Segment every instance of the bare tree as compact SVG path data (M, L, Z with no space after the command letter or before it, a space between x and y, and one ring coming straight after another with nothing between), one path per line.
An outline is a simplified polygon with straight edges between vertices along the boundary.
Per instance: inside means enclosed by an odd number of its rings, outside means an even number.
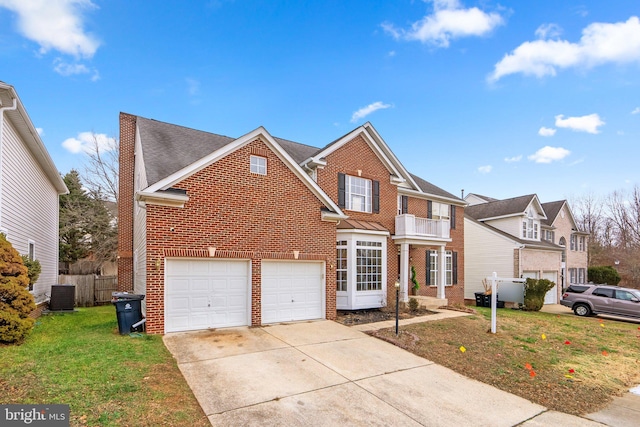
M99 197L117 204L118 200L119 153L119 144L117 139L109 137L103 134L98 134L92 133L91 141L87 146L85 150L87 157L84 167L82 179L89 192Z

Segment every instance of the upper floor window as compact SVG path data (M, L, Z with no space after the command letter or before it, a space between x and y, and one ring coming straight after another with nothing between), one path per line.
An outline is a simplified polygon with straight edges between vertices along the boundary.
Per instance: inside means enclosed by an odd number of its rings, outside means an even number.
M372 209L371 199L372 191L371 180L347 175L345 178L345 195L346 209L355 211L371 213Z
M441 220L450 219L450 206L451 205L432 201L428 202L428 219L437 219Z
M585 236L580 236L579 239L579 250L581 251L585 251L585 243L586 239Z
M380 186L379 181L338 173L338 203L339 207L349 210L370 213L379 213L380 209Z
M574 251L577 250L577 236L575 235L571 235L570 238L570 250Z
M252 155L250 157L250 169L251 173L263 175L267 175L267 159L263 157Z
M538 240L538 224L533 218L528 218L523 221L523 225L522 236L524 238Z
M543 239L552 243L554 243L554 232L550 230L543 230L542 233L542 237Z

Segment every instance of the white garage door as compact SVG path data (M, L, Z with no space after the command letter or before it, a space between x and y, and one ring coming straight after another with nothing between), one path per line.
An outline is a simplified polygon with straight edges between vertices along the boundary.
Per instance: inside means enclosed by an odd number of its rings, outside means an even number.
M262 305L262 324L271 323L325 318L324 287L324 263L320 262L270 261L262 261L261 273Z
M222 327L241 326L249 324L249 262L236 260L184 259L170 259L166 261L165 276L165 332L172 332Z
M557 304L558 300L558 285L557 287L558 279L557 281L558 276L557 272L553 271L543 272L542 278L550 280L556 284L552 289L548 291L546 295L545 294L544 304Z

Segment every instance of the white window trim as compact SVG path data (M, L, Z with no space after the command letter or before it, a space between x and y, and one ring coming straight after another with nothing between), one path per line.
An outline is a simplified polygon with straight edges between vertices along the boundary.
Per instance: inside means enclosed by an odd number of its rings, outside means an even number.
M267 158L265 157L254 155L250 155L250 172L254 174L263 175L267 175Z
M387 234L373 233L369 234L362 231L354 230L345 231L337 233L337 242L346 241L346 245L336 245L336 248L347 248L347 292L353 292L358 294L375 293L383 293L386 297L387 277ZM357 241L365 241L381 243L381 247L374 247L381 250L382 270L382 289L378 290L357 291L357 259L356 255L358 246Z
M34 240L28 239L27 250L27 256L32 260L33 260L37 259L36 254L36 244ZM33 254L31 254L31 248L33 248Z
M372 187L373 187L372 180L360 177L345 175L345 209L348 210L367 213L372 213L372 205L373 201L372 192L373 194ZM357 185L357 181L361 181L364 185L358 186L364 188L364 194L362 193L352 192L352 185ZM354 197L359 197L363 199L363 208L354 205L353 200Z
M439 258L439 251L435 250L430 250L430 266L431 282L429 286L434 288L438 286L439 281L440 277L439 270L440 263ZM448 268L445 270L445 274L447 274L447 279L445 285L447 287L453 286L453 250L446 250L445 253L446 263ZM435 270L433 266L432 260L435 260Z

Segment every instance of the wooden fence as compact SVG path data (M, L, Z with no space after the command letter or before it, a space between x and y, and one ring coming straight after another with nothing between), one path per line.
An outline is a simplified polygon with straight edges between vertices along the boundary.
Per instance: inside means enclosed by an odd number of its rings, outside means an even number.
M117 291L117 276L74 275L59 275L58 283L75 285L75 305L79 307L83 307L106 304L111 302L113 292Z

